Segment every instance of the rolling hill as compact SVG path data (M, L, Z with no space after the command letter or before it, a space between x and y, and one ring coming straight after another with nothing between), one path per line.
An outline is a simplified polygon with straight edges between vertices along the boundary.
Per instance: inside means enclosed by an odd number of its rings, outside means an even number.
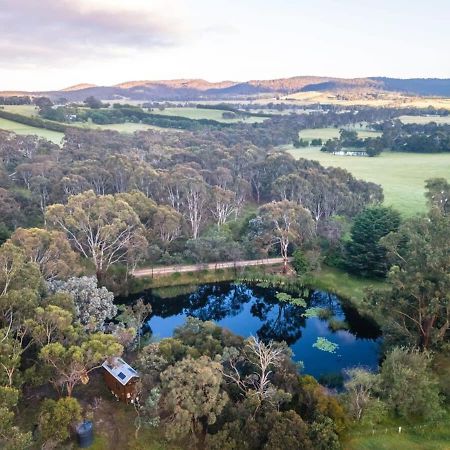
M62 90L45 92L15 92L14 94L35 96L42 95L52 98L64 97L72 101L80 101L91 95L104 100L117 100L122 99L143 101L162 100L220 100L267 95L278 96L306 92L329 92L333 94L362 95L369 93L397 93L405 95L422 96L450 97L450 79L401 79L381 77L357 78L350 79L327 77L305 76L267 80L252 80L244 82L223 81L219 82L210 82L200 79L156 80L130 81L111 86L98 86L90 84L79 84ZM12 92L0 92L0 95L12 95Z

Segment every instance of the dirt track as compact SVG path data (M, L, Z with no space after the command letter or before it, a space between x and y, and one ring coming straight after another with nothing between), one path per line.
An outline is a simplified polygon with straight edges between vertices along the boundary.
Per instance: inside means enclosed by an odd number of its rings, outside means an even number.
M169 275L174 273L191 272L206 270L215 270L220 269L253 266L259 266L281 264L284 262L284 258L266 258L268 259L248 260L225 262L221 262L204 264L190 265L179 265L160 267L138 269L132 272L132 275L137 278L146 277L151 277L163 275ZM287 259L291 261L291 258Z

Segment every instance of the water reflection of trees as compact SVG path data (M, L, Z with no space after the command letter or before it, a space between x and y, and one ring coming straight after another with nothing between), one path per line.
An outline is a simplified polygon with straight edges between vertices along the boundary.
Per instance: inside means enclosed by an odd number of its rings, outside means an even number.
M377 339L381 334L380 328L373 320L368 317L363 316L354 308L347 303L340 300L336 295L321 291L316 291L311 294L310 301L311 306L326 308L332 312L334 316L345 321L348 325L348 331L357 338L364 339Z
M254 287L250 287L244 284L226 283L200 285L194 293L168 298L162 298L155 296L149 291L137 295L135 299L142 297L152 304L152 316L164 318L181 315L191 316L204 320L210 320L218 322L228 317L237 316L242 313L245 305L251 302L250 313L261 321L261 325L256 334L261 339L266 340L284 341L290 346L302 337L302 330L306 325L306 318L303 316L305 309L288 303L278 301L275 296L277 290ZM335 295L320 291L316 291L311 293L307 301L309 307L319 307L329 309L335 317L345 320L349 326L349 332L358 338L375 339L380 336L380 330L373 321L358 314L357 310L339 300ZM126 303L136 301L130 295Z
M315 291L311 293L309 302L311 307L316 307L325 308L331 311L332 315L341 318L343 317L343 312L339 301L336 295L322 291Z
M243 306L253 298L253 293L251 289L245 285L241 284L231 284L226 286L220 285L206 285L202 286L193 294L189 298L189 305L185 310L185 314L204 320L219 321L227 317L235 316L242 312Z
M267 299L258 298L252 306L251 311L252 315L259 318L263 323L257 332L257 336L264 341L274 340L279 342L284 341L290 346L302 336L302 329L305 325L304 308L299 307L288 303L282 303L275 300L271 301Z

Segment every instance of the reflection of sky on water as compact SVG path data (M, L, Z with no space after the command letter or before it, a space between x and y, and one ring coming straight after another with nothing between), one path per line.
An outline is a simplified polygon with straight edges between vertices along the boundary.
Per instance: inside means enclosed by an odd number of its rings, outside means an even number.
M302 361L304 365L304 372L318 377L322 374L336 372L356 365L377 368L379 342L377 329L372 323L358 315L355 310L342 306L336 296L321 292L314 292L306 299L309 306L328 307L333 313L334 318L347 321L350 330L341 330L334 332L328 327L328 322L315 317L304 318L304 309L285 303L278 302L275 297L277 291L228 283L219 283L214 285L201 285L194 293L163 299L144 293L144 297L152 303L153 313L147 323L153 334L153 340L172 336L174 329L184 323L186 317L192 316L205 320L211 320L237 334L244 336L254 335L265 340L284 340L290 345L296 361ZM323 337L339 345L334 355L312 347L318 337Z

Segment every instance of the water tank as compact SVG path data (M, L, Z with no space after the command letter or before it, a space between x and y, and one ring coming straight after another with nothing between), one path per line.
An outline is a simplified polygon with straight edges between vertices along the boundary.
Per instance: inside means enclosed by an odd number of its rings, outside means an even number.
M85 420L80 424L76 427L76 431L78 443L80 448L86 448L90 447L93 443L94 436L93 433L93 425L92 421Z

